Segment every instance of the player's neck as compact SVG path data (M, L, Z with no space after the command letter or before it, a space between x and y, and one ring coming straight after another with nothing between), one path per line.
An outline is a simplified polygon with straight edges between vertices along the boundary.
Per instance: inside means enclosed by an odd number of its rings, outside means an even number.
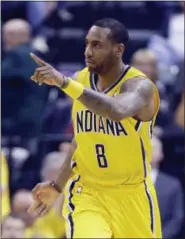
M99 91L103 91L110 87L119 77L124 70L126 66L122 61L120 63L116 65L109 69L109 71L104 74L99 74L98 77L97 87Z

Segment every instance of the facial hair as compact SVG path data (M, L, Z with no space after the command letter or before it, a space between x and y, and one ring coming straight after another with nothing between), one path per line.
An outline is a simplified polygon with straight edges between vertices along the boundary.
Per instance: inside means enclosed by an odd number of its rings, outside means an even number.
M114 56L112 51L111 51L101 64L100 64L97 66L93 68L88 68L89 72L93 72L100 75L103 74L107 73L113 66L115 63L115 56Z

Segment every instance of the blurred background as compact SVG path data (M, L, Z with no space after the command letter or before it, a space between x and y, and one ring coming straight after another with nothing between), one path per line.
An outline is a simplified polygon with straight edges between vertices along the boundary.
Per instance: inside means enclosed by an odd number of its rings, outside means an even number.
M130 2L124 1L117 2L109 1L105 2L67 1L38 2L10 1L1 1L2 16L1 23L2 42L1 77L1 99L2 109L1 113L2 151L1 155L2 169L1 175L2 179L1 191L2 199L2 238L65 238L63 218L61 216L61 206L59 201L48 215L41 219L37 219L26 214L27 209L32 202L31 189L40 181L51 180L58 171L69 148L69 144L73 136L73 130L71 122L71 101L60 91L56 88L44 86L39 87L29 79L36 66L29 56L29 52L34 52L47 61L63 73L70 76L76 71L84 68L84 37L93 22L104 17L112 17L124 23L129 30L131 39L124 54L124 62L134 66L146 73L157 86L161 97L161 104L152 141L153 145L152 168L151 175L155 184L161 213L163 234L163 238L178 238L184 236L184 176L185 172L184 161L184 95L185 91L184 82L184 2L179 1L164 1L159 2L149 1Z

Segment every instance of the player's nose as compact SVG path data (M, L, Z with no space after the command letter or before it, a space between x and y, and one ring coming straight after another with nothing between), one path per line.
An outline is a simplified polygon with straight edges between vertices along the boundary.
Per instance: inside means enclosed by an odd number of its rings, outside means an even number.
M90 46L87 46L85 49L85 50L84 54L86 58L89 58L93 56L93 54L92 50Z

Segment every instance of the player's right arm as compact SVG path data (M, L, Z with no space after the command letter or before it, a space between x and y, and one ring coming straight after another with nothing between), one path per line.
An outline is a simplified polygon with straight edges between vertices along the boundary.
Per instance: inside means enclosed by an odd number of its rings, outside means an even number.
M60 171L56 178L53 182L43 182L36 185L32 191L32 193L34 200L34 204L29 208L28 212L31 213L35 214L37 216L44 216L50 209L56 201L63 191L64 188L67 181L72 173L71 162L71 160L75 151L77 147L75 140L73 139L71 146L69 150L66 158L60 169Z

